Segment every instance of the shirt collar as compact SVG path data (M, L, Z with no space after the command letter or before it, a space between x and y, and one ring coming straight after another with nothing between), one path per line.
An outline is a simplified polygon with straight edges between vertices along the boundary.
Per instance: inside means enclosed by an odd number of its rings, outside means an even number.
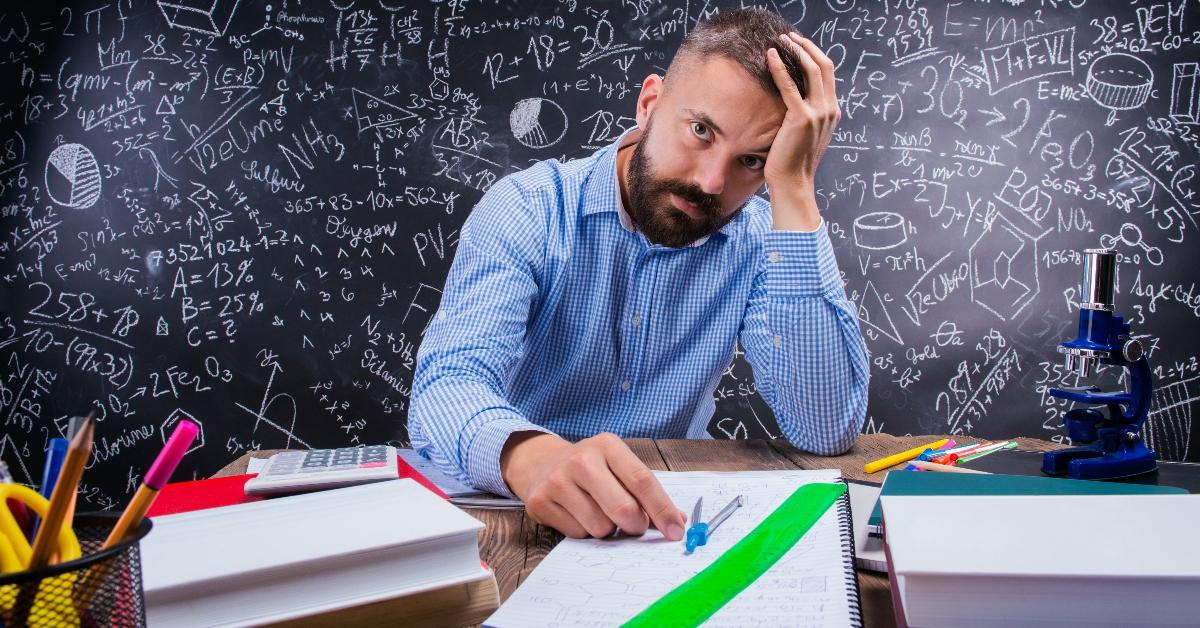
M637 233L636 225L626 210L623 204L617 170L616 155L619 150L640 141L642 131L636 127L626 131L615 141L603 150L597 168L598 180L589 181L584 196L583 215L607 212L616 212L623 228L631 233ZM742 217L740 214L717 231L726 236L732 236L736 225L740 224ZM689 244L687 248L693 248L705 244L712 235L701 238Z

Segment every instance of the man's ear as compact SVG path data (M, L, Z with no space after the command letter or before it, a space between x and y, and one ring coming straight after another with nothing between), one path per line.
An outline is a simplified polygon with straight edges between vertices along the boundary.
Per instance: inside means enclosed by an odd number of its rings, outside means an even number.
M643 130L646 128L651 115L663 91L664 83L663 78L656 74L650 74L643 80L641 90L637 100L636 119L639 128Z

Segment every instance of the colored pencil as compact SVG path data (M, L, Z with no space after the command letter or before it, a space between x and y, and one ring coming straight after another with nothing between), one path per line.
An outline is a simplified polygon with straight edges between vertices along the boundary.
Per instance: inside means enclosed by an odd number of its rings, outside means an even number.
M197 424L183 419L177 426L146 474L143 482L129 503L104 543L103 548L109 548L120 542L130 530L139 525L161 489L167 482L182 457L190 447L199 430Z

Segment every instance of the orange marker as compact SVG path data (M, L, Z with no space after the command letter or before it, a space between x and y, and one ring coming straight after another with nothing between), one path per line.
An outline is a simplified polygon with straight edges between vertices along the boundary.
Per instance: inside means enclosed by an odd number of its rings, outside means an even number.
M932 459L932 462L939 464L947 465L951 465L955 463L958 459L958 455L954 453L950 453L942 456L937 457Z

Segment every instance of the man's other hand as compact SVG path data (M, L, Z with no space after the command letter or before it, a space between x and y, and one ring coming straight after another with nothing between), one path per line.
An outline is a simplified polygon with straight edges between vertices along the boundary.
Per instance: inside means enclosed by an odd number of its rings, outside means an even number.
M676 507L650 469L615 435L606 432L573 444L551 433L523 432L511 435L500 460L502 477L512 491L524 502L526 511L535 521L552 527L571 538L606 537L618 530L631 535L642 535L651 523L672 541L683 538L686 515Z
M841 115L836 94L833 62L812 42L795 33L780 35L779 46L787 47L798 60L803 73L807 93L803 97L775 48L768 49L767 62L786 107L786 114L769 152L764 169L764 176L770 193L775 229L794 230L812 230L820 224L815 193L816 170L827 148Z

